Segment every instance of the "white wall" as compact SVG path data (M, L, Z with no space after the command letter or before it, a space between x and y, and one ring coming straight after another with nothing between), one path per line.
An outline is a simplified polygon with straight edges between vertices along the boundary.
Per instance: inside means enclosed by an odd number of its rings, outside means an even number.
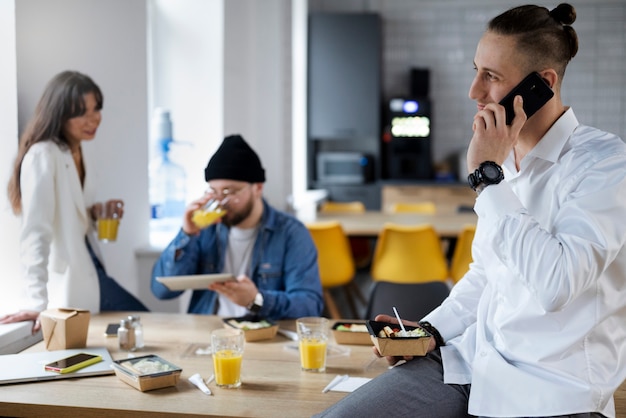
M0 278L0 315L19 309L14 303L17 298L19 288L16 284L20 277L19 271L19 221L11 212L6 193L5 193L18 143L17 126L17 101L15 41L15 9L14 0L0 0L0 92L0 146L3 150L0 154L0 222L2 239L0 239L0 264L2 271Z
M285 209L287 196L291 193L291 0L227 0L225 5L224 94L224 134L240 133L258 153L266 172L267 181L264 190L264 195L271 204L280 209Z

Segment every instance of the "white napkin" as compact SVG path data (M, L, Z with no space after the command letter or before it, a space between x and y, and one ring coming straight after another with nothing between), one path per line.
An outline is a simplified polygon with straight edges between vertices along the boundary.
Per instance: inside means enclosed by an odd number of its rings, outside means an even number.
M322 392L325 393L331 390L333 391L346 392L351 392L355 390L359 387L371 380L370 378L358 377L351 377L347 375L337 375L323 390Z
M349 377L349 378L340 382L329 390L335 391L342 392L352 392L371 380L371 378L361 377Z

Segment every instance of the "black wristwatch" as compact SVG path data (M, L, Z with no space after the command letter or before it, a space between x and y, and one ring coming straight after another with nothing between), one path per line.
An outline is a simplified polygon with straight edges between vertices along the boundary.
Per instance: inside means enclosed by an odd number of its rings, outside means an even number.
M438 330L428 322L426 321L422 321L418 323L420 327L432 335L435 340L436 344L436 348L437 347L445 346L445 342L442 337Z
M479 192L486 186L500 183L504 178L504 174L502 168L496 163L492 161L485 161L479 165L479 166L474 172L469 174L468 179L468 183L473 190Z
M264 299L263 300L263 296L259 291L256 295L254 300L247 307L248 310L255 314L259 313L263 305Z

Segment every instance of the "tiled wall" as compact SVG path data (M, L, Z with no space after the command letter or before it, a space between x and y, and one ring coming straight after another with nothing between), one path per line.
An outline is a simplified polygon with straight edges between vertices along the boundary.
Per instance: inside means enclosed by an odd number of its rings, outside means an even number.
M468 97L468 91L474 72L472 63L476 45L483 32L488 20L509 8L526 3L522 1L496 0L309 0L309 11L342 12L377 12L383 17L383 97L387 99L395 95L404 95L409 93L409 70L413 67L430 69L430 95L434 105L433 156L436 162L450 158L456 153L463 152L471 136L471 122L476 106ZM626 140L626 0L573 0L569 2L577 8L577 19L573 26L579 37L579 51L568 67L563 83L562 96L565 104L573 107L580 122L614 133ZM554 8L558 3L532 3Z

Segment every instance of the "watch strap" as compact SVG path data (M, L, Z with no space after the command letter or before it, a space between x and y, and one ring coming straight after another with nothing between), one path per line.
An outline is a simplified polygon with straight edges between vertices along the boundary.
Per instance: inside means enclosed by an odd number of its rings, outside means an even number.
M474 172L469 174L467 178L469 186L475 191L479 194L486 186L494 184L499 184L504 178L504 174L501 166L496 163L492 161L485 161L479 165L479 166ZM485 172L485 167L489 167L494 169L499 173L495 178L490 178L484 174Z
M254 299L246 308L252 312L253 313L257 314L261 309L264 301L263 296L260 292L257 292L257 293Z
M426 321L422 321L418 323L420 327L429 333L434 337L436 343L436 347L438 347L445 346L445 342L439 332L433 325Z

